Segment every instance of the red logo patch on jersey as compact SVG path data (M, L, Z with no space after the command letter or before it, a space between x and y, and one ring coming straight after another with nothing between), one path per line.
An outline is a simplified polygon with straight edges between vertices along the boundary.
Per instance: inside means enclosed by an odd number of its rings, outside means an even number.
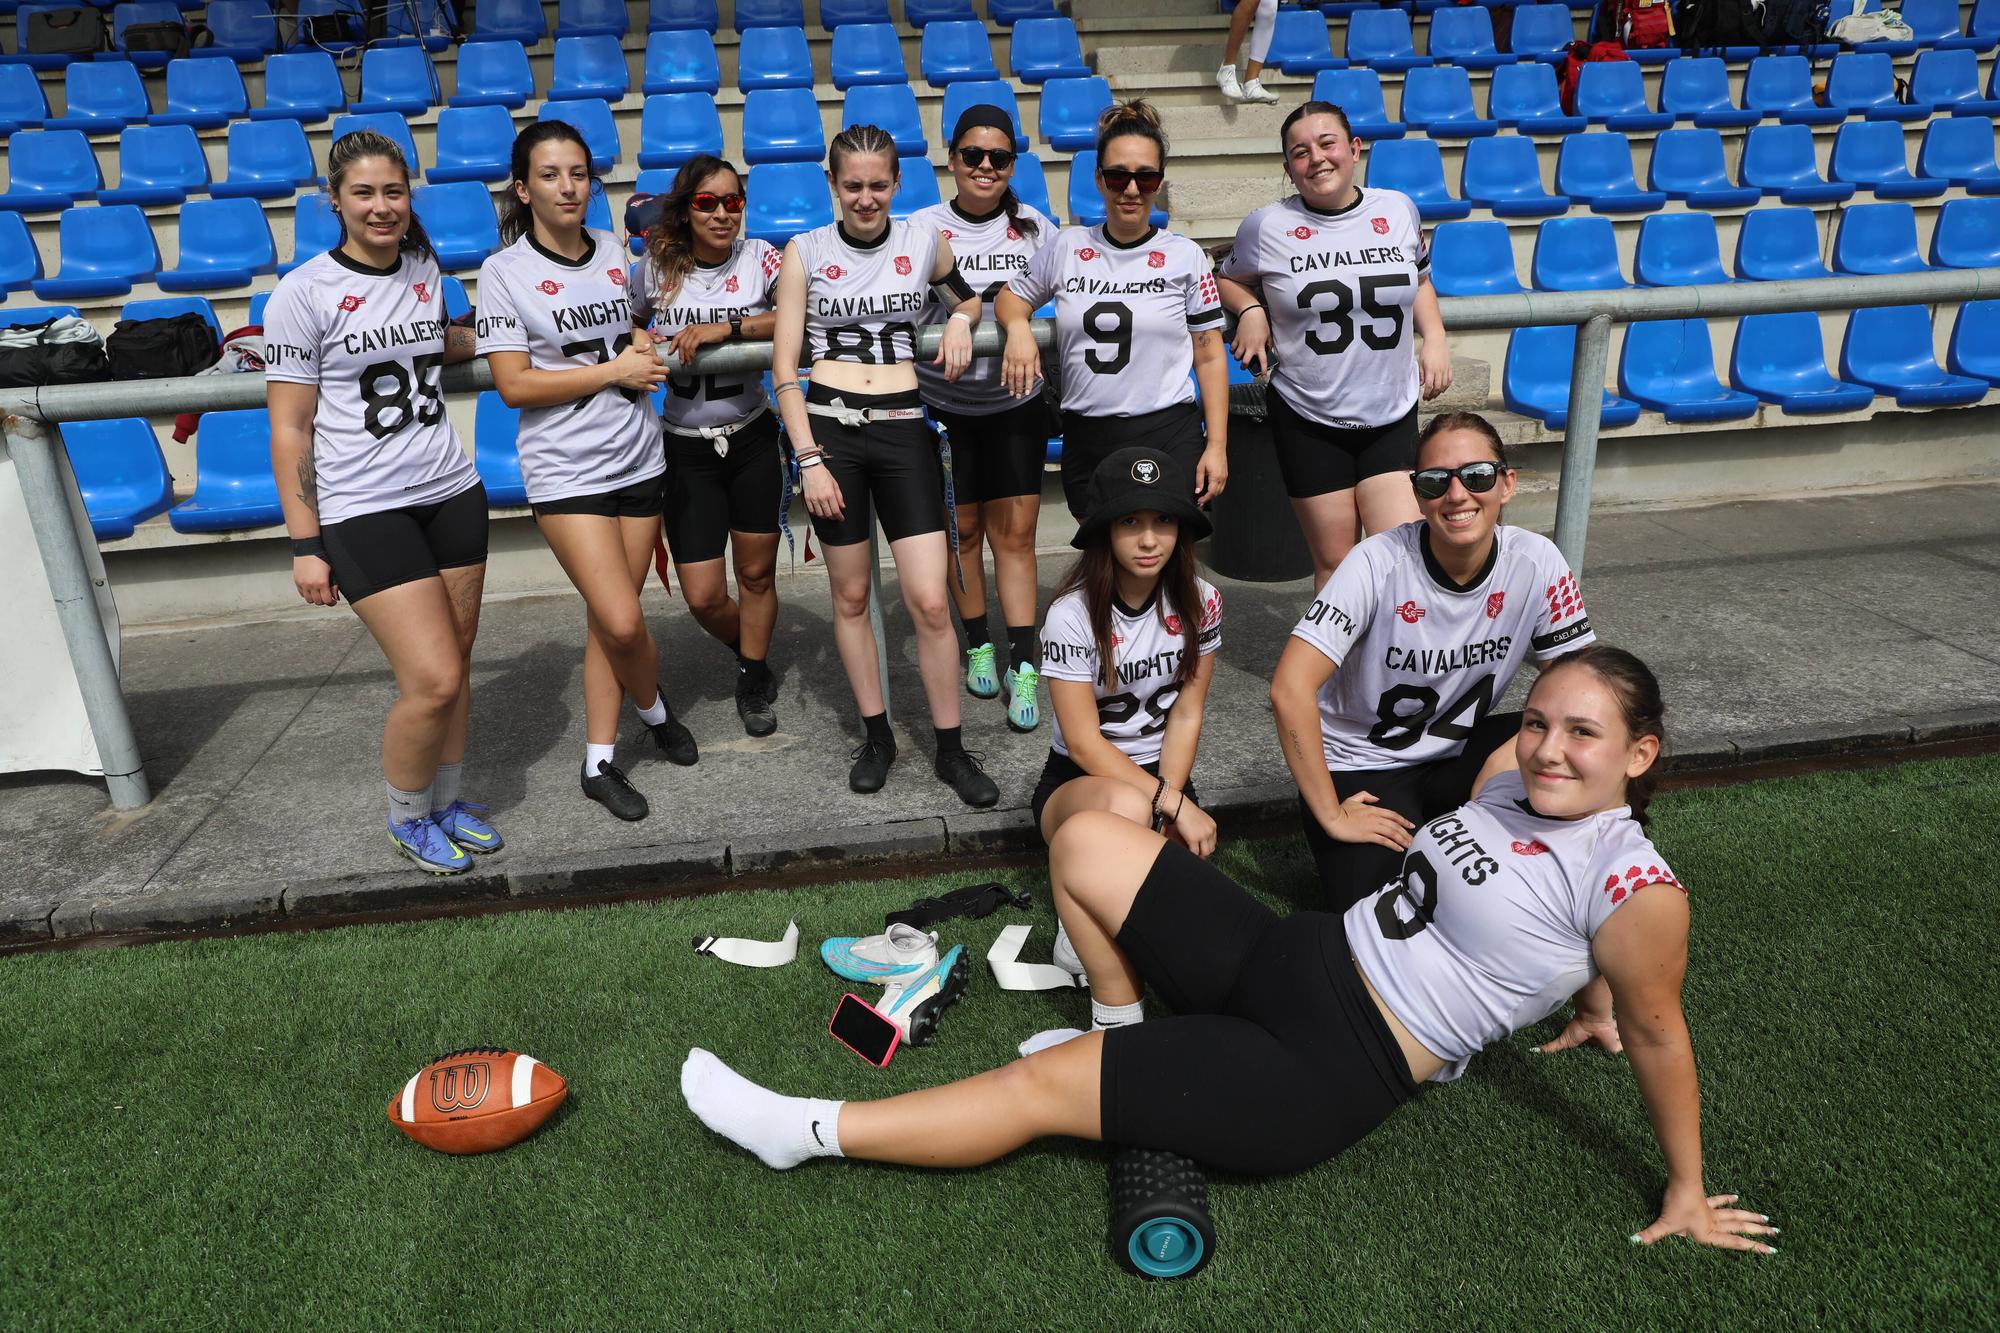
M1527 842L1513 841L1510 846L1517 855L1530 856L1548 853L1551 849L1538 839Z
M347 295L342 298L339 304L340 309L345 312L351 313L359 309L364 302L365 298L353 295Z
M420 303L428 303L431 297L424 283L418 282L412 284L412 289Z
M1495 619L1503 608L1505 597L1505 591L1498 591L1489 595L1486 602L1485 614L1488 619Z
M909 276L912 271L911 260L906 256L895 256L894 265L897 273L902 276Z
M1182 632L1182 623L1180 617L1176 614L1168 614L1164 619L1165 628L1169 634L1179 636Z
M1304 225L1300 225L1293 230L1292 234L1296 239L1303 240L1309 239L1313 234L1313 230L1309 227Z
M942 238L948 241L955 238L955 233L951 230L947 228L940 228L940 234Z
M1390 229L1389 223L1387 219L1379 216L1371 218L1371 224L1374 230L1378 234L1387 234Z
M613 285L623 286L627 283L623 268L613 267L608 270L608 276Z
M837 281L847 272L836 264L828 264L822 268L821 274L828 279Z
M1086 246L1076 251L1077 259L1087 262L1094 260L1097 256L1098 252L1092 247Z
M736 276L732 274L725 280L724 287L725 291L733 293L739 290L740 285Z
M1006 238L1011 241L1019 241L1022 237L1022 233L1015 227L1010 225L1006 230ZM950 235L948 231L946 235L948 239Z
M1147 266L1155 269L1164 268L1166 261L1164 252L1155 250L1148 253Z
M1115 634L1111 635L1111 643L1114 648L1122 646L1123 640L1122 636Z
M1414 624L1427 614L1423 608L1418 607L1414 600L1407 600L1396 608L1396 614L1407 623Z
M562 288L563 284L546 279L536 285L539 290L546 295L552 296L558 293Z

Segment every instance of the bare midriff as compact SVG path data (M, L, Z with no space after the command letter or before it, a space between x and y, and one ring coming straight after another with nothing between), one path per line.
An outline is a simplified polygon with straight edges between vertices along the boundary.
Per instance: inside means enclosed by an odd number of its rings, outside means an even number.
M881 395L915 391L919 387L914 364L874 365L849 360L823 359L813 363L811 374L813 382L830 389L870 395Z
M1370 995L1401 1050L1413 1081L1422 1085L1445 1066L1445 1061L1418 1042L1376 990L1357 961L1355 967Z

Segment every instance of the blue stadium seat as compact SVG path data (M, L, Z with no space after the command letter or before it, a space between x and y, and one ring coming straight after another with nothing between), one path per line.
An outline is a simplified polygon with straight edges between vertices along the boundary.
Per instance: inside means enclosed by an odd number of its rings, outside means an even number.
M34 280L44 277L39 254L24 218L18 213L0 212L0 293L28 289Z
M1847 122L1836 134L1831 161L1831 174L1835 180L1848 181L1873 192L1879 199L1934 198L1948 189L1946 181L1912 175L1908 169L1903 125L1892 121Z
M39 3L23 5L15 10L14 31L16 35L12 44L16 49L16 54L0 56L0 60L37 69L55 70L64 68L72 59L70 55L26 53L19 50L19 35L28 29L30 18L36 14L55 10L81 7L76 0L56 0L56 3Z
M20 130L39 128L48 115L48 106L37 75L32 68L24 65L0 64L0 135L11 135Z
M1956 406L1973 403L1983 398L1990 387L1986 381L1947 372L1938 365L1934 354L1930 312L1924 305L1852 310L1842 344L1839 369L1840 377L1894 396L1898 407Z
M827 224L833 221L832 201L825 174L815 162L776 162L751 166L749 172L745 229L749 235L781 247L795 235Z
M1818 173L1811 128L1804 125L1765 125L1752 128L1744 140L1739 173L1742 184L1779 198L1783 203L1804 205L1821 202L1841 202L1853 196L1856 187L1851 183L1825 181Z
M264 64L264 104L250 111L252 121L292 120L305 124L319 123L346 106L346 93L331 55L323 51L273 54Z
M0 194L0 211L34 212L59 210L93 196L103 185L94 151L83 133L75 130L31 130L12 135L8 142L9 185L6 194Z
M1365 162L1366 184L1373 188L1398 190L1417 203L1421 217L1426 221L1452 220L1469 216L1471 204L1451 196L1444 180L1441 152L1436 141L1426 138L1394 140L1374 143Z
M337 218L333 213L329 196L325 192L300 193L296 200L293 212L293 257L277 266L281 276L316 256L333 248L341 242L341 229Z
M298 21L292 25L289 45L295 48L317 47L331 53L341 53L352 49L361 43L366 27L360 0L298 0L293 15L299 20L322 18L341 18L345 20L344 29L350 36L320 39L313 36L307 23Z
M1821 240L1814 213L1803 206L1755 209L1743 216L1733 265L1739 280L1778 281L1805 278L1825 278L1833 276L1822 260Z
M934 87L943 87L958 81L991 80L999 78L983 23L955 20L932 23L924 28L920 49L920 65L924 80Z
M1754 207L1763 193L1758 187L1732 185L1726 176L1720 132L1710 128L1680 128L1661 131L1654 142L1648 173L1648 186L1699 210Z
M440 267L448 271L475 270L500 246L497 215L490 190L483 183L470 181L420 185L413 191L416 212L437 251Z
M754 89L775 88L811 88L814 82L813 67L803 28L752 28L741 35L738 56L738 88L746 93Z
M1039 136L1057 151L1073 152L1094 146L1097 118L1113 101L1108 81L1099 75L1083 79L1052 79L1042 85L1039 112Z
M377 44L400 45L417 45L434 54L458 43L454 35L457 27L456 18L449 0L397 0L386 10L386 36Z
M1434 138L1477 138L1496 134L1499 127L1496 121L1481 118L1474 107L1469 76L1464 69L1451 65L1412 69L1405 75L1401 108L1405 123Z
M436 160L425 175L427 180L438 183L470 180L496 182L509 179L512 145L516 133L509 109L499 105L448 107L438 113L435 137Z
M1097 225L1105 220L1105 205L1096 180L1097 154L1093 149L1079 152L1071 158L1067 197L1068 221L1074 225ZM1153 226L1165 226L1167 214L1156 206L1149 216Z
M1863 410L1873 401L1873 389L1835 379L1826 368L1818 316L1811 311L1740 316L1731 354L1730 379L1733 386L1777 406L1790 415L1821 414Z
M233 62L216 60L179 59L167 63L165 83L165 111L149 116L148 123L155 126L187 126L199 129L217 129L236 119L246 118L249 113L247 94L242 78Z
M1713 217L1704 212L1661 213L1645 218L1640 229L1634 264L1635 284L1642 287L1682 286L1725 283L1731 280L1721 262L1718 233Z
M1040 84L1051 78L1088 76L1091 71L1083 56L1074 24L1067 18L1027 18L1014 24L1010 42L1009 65L1013 77L1025 83Z
M821 0L819 7L819 18L821 26L828 31L837 33L842 27L860 25L883 25L893 23L887 0Z
M577 99L557 102L545 102L538 114L538 121L562 120L573 125L582 135L589 150L592 169L598 173L608 172L620 157L619 139L614 117L608 102L597 99Z
M507 406L496 391L486 389L478 394L475 409L474 442L474 465L486 490L489 507L524 506L527 502L517 448L519 429L519 410Z
M2000 387L2000 299L1966 302L1960 307L1947 348L1946 369L1957 376L1981 379Z
M396 143L413 175L420 175L422 168L410 129L404 117L385 113L344 114L336 117L330 131L330 141L337 141L348 134L365 130L381 134Z
M830 71L835 88L843 92L855 86L908 83L908 73L902 52L901 39L892 24L847 24L835 30L831 42Z
M1906 202L1852 204L1841 211L1834 239L1832 266L1836 273L1864 275L1921 272L1928 268L1919 248L1914 208Z
M1940 267L1971 268L2000 268L2000 199L1953 199L1943 205L1934 224L1930 254L1930 264Z
M158 286L165 291L219 291L248 285L254 275L274 272L276 265L274 242L259 201L252 198L191 200L180 213L180 257L176 268L158 273Z
M740 34L753 27L786 27L803 28L805 22L803 0L736 0L734 7L734 29Z
M44 306L0 306L0 328L44 323L61 316L81 317L81 313L75 306L65 305Z
M678 93L653 95L646 99L641 118L638 164L644 169L675 169L699 154L722 155L723 131L716 103L710 95L701 93Z
M719 27L719 14L717 0L649 0L648 21L648 32L698 30L713 35Z
M349 106L352 111L363 114L386 113L404 116L421 115L442 99L428 52L418 46L380 46L368 49L362 56L360 94Z
M119 185L98 191L99 204L129 203L144 206L179 205L191 194L207 194L210 182L207 160L194 129L184 125L154 127L135 125L122 130L119 143Z
M921 30L934 23L976 21L977 17L970 0L905 0L905 15L907 24Z
M240 121L231 124L228 135L228 173L225 179L213 183L210 192L217 198L251 197L258 198L288 198L300 187L320 180L303 128L297 121L283 120L266 122Z
M1566 115L1561 109L1558 84L1553 66L1536 60L1495 68L1491 73L1489 107L1492 118L1503 127L1525 134L1564 134L1584 129L1587 121L1581 116Z
M1016 159L1012 186L1018 198L1052 219L1057 216L1052 204L1042 162L1030 152Z
M954 83L946 88L941 110L940 139L946 140L960 117L968 107L984 104L994 106L1005 112L1015 126L1014 145L1017 152L1025 152L1028 146L1028 137L1021 131L1023 122L1012 86L1004 80Z
M988 0L987 6L988 16L993 22L1002 26L1016 26L1020 21L1058 16L1053 0Z
M159 268L159 258L152 234L141 209L133 204L66 208L59 222L60 268L56 275L35 281L31 288L42 300L71 300L125 295L135 283L151 281Z
M748 164L798 161L819 162L825 155L826 144L816 97L811 89L775 89L754 91L745 97L742 119L743 152ZM865 91L857 88L850 97Z
M193 496L168 512L169 523L178 532L228 531L282 524L283 516L271 463L269 419L265 409L209 411L201 415L196 435L196 487Z
M1628 286L1621 270L1613 225L1607 218L1581 216L1553 219L1539 226L1531 262L1531 285L1534 290L1555 291L1612 290Z
M1911 30L1916 47L1931 47L1953 39L1965 40L1960 26L1958 0L1903 0L1900 7L1902 18ZM1879 49L1875 44L1868 44L1867 50Z
M600 182L594 187L586 205L585 226L589 229L615 233L617 229L611 214L609 201Z
M1563 430L1567 424L1576 332L1574 325L1525 327L1510 332L1503 367L1503 402L1509 411L1541 420L1549 429ZM1636 423L1640 411L1639 404L1605 391L1602 398L1601 426L1618 427Z
M1430 258L1432 283L1440 296L1467 296L1516 293L1522 290L1516 272L1509 229L1505 223L1495 220L1469 220L1442 224L1432 231Z
M1978 52L1989 52L2000 46L2000 0L1977 0L1965 27L1963 37L1946 38L1937 44L1941 49L1969 49Z
M202 16L213 39L213 44L193 50L190 55L233 61L261 61L278 49L278 24L267 0L210 0Z
M1379 71L1399 71L1433 64L1432 57L1415 54L1409 14L1401 9L1369 9L1354 12L1348 19L1345 57L1351 65Z
M697 29L657 31L648 36L642 75L642 90L646 95L693 92L715 94L720 88L720 66L712 36Z
M519 42L492 41L466 44L460 47L456 64L456 90L448 102L451 107L497 106L513 109L523 108L535 94L534 77L524 48Z
M1474 205L1488 209L1498 217L1542 217L1566 213L1571 201L1565 196L1551 195L1544 190L1534 141L1522 135L1515 134L1471 141L1466 147L1461 184L1463 197Z
M184 22L178 5L169 0L133 0L114 6L111 15L112 31L111 40L112 54L116 59L125 60L142 69L163 67L169 60L169 53L164 51L127 51L125 44L125 34L132 24L179 23Z
M1577 88L1576 103L1578 112L1590 122L1620 132L1663 130L1673 123L1673 114L1653 111L1645 102L1644 73L1638 64L1629 60L1592 62L1583 66Z
M1977 55L1968 49L1930 50L1918 56L1910 81L1912 97L1918 102L1932 105L1938 114L1990 117L2000 114L2000 99L1982 97L1979 87ZM0 119L4 119L4 109L0 109Z
M1379 77L1373 69L1351 67L1347 69L1322 71L1314 80L1313 99L1331 103L1342 108L1355 135L1370 143L1402 138L1408 130L1404 122L1388 120Z
M850 90L843 101L841 125L843 129L860 124L874 124L890 135L900 156L921 155L927 151L928 141L925 135L914 90L906 85L864 85Z
M1282 7L1276 11L1270 43L1264 62L1282 70L1288 75L1308 77L1323 69L1344 68L1349 62L1332 54L1327 18L1319 10Z
M1560 61L1566 48L1576 37L1572 12L1567 4L1557 3L1522 4L1514 9L1509 48L1519 58L1555 63Z
M168 510L174 503L171 475L151 425L143 417L62 423L59 429L95 537L99 542L119 540L132 536L137 524Z
M474 9L474 28L466 40L473 43L489 41L513 41L531 47L548 36L546 20L540 0L479 0Z
M186 314L198 314L207 324L219 344L224 334L212 303L207 297L195 295L144 299L125 303L118 315L121 320L132 320L170 318Z
M1755 110L1764 118L1775 118L1786 124L1834 124L1846 119L1846 110L1831 106L1821 107L1815 101L1810 67L1806 57L1793 55L1758 56L1750 61L1744 79L1742 104L1746 110Z
M1705 319L1637 321L1627 325L1618 367L1619 392L1649 409L1660 411L1668 422L1683 423L1739 419L1755 415L1758 400L1750 394L1723 387L1716 373L1713 350Z
M630 91L629 73L620 38L608 34L558 38L554 45L551 85L547 95L552 100L599 99L615 102L625 97Z
M1431 15L1427 50L1432 59L1466 69L1489 69L1517 61L1518 55L1498 52L1489 10L1479 4L1441 8Z
M941 203L941 194L935 172L926 158L920 156L900 159L898 186L891 204L891 216L898 219L906 218L919 209Z
M1926 126L1918 157L1918 177L1943 180L1974 195L2000 194L2000 164L1996 163L1994 126L1991 120L1952 117L1935 119Z
M1635 180L1629 142L1622 132L1591 131L1566 137L1559 151L1556 176L1557 191L1587 204L1594 213L1651 212L1664 206L1667 197L1662 191L1640 190Z
M1846 115L1861 115L1871 120L1922 120L1931 114L1932 108L1924 104L1899 102L1892 58L1886 54L1870 52L1841 55L1832 62L1826 85L1826 100L1829 107L1841 109Z
M72 129L88 134L113 134L129 123L144 123L151 110L137 67L125 61L75 62L65 68L65 115L44 120L45 129Z
M1660 110L1670 113L1679 121L1706 128L1734 128L1756 124L1762 117L1760 112L1741 109L1731 101L1727 66L1720 57L1672 59L1663 69L1660 96Z
M559 39L567 37L602 36L622 37L628 30L629 20L625 0L559 0L555 36Z

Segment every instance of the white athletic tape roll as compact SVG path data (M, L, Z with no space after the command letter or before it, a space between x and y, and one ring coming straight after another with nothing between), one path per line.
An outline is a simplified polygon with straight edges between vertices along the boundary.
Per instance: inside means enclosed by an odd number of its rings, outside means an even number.
M1052 964L1023 963L1017 959L1033 927L1025 924L1013 924L1003 929L989 950L987 960L1000 989L1012 991L1037 991L1083 987L1083 978Z
M796 922L791 921L782 939L774 942L727 937L702 937L694 941L695 951L746 967L771 968L791 963L797 955L799 932Z

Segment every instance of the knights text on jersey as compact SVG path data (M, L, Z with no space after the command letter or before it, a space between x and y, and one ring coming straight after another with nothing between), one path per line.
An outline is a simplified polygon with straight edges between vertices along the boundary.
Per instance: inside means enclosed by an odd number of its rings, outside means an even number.
M921 208L911 215L912 225L933 225L950 244L957 266L968 284L983 297L982 320L994 320L994 300L1012 276L1026 271L1031 256L1054 241L1058 227L1049 219L1028 205L1019 206L1023 220L1033 224L1033 236L1014 224L1002 209L982 221L970 221L949 202ZM1023 401L1007 392L1000 378L1001 361L998 356L974 359L957 381L948 381L929 359L919 359L917 369L924 402L938 409L969 415L985 415L1005 410ZM950 317L950 308L934 299L926 309L922 325L941 323Z
M1422 1046L1448 1062L1432 1081L1456 1080L1478 1049L1546 1018L1597 975L1591 941L1613 912L1641 888L1662 884L1686 892L1625 805L1580 820L1543 818L1529 805L1519 772L1497 774L1470 803L1419 828L1396 879L1347 910L1343 925L1355 960L1384 1002Z
M691 325L722 323L766 313L774 307L773 295L782 257L776 249L756 238L739 238L728 259L715 267L692 266L669 302L661 303L649 260L642 256L633 266L632 322L650 327L662 344ZM711 375L669 380L663 413L668 424L689 429L731 425L757 413L765 404L761 373Z
M1312 209L1296 196L1258 208L1245 219L1219 272L1226 278L1261 288L1271 323L1277 362L1271 376L1289 406L1313 421L1340 428L1376 427L1400 420L1416 403L1420 386L1414 347L1413 304L1420 285L1429 278L1428 248L1416 206L1407 196L1391 190L1367 189L1348 208L1331 213Z
M1062 409L1088 416L1138 416L1194 399L1191 329L1220 328L1223 315L1209 258L1195 242L1172 232L1155 231L1128 246L1109 240L1102 226L1066 228L1032 257L1027 271L1009 280L1008 289L1035 308L1054 298L1058 341L1062 362Z
M1181 618L1171 606L1156 605L1158 598L1133 612L1113 602L1112 640L1117 676L1116 687L1106 687L1083 593L1073 590L1052 602L1042 632L1041 673L1051 679L1090 683L1095 687L1100 733L1135 763L1143 765L1158 760L1169 715L1183 688L1175 678L1185 648ZM1196 579L1202 606L1196 637L1197 650L1203 657L1215 653L1221 645L1222 604L1219 591L1204 580ZM1070 755L1058 715L1055 719L1051 745L1058 754Z
M935 226L919 226L907 220L892 220L873 244L861 245L848 238L837 221L793 238L807 278L806 335L809 360L842 360L868 364L895 364L913 361L916 329L929 302L939 239Z
M1331 659L1337 669L1319 695L1324 755L1330 770L1370 770L1400 768L1454 756L1530 656L1540 664L1596 641L1575 577L1555 544L1531 531L1501 524L1486 568L1465 587L1454 586L1430 554L1426 524L1418 520L1367 538L1355 546L1330 577L1292 633Z
M530 233L487 259L480 269L477 317L479 353L526 352L535 370L562 370L602 363L620 354L632 341L633 327L626 254L609 231L585 231L588 253L574 262L539 246ZM614 387L565 403L521 409L517 440L523 483L531 505L616 489L660 475L666 469L660 431L645 392Z
M281 279L267 306L264 327L268 379L317 387L312 454L321 524L330 524L360 515L436 503L470 489L479 479L447 417L441 384L446 325L440 271L435 261L406 252L389 271L369 268L334 250L314 257Z

